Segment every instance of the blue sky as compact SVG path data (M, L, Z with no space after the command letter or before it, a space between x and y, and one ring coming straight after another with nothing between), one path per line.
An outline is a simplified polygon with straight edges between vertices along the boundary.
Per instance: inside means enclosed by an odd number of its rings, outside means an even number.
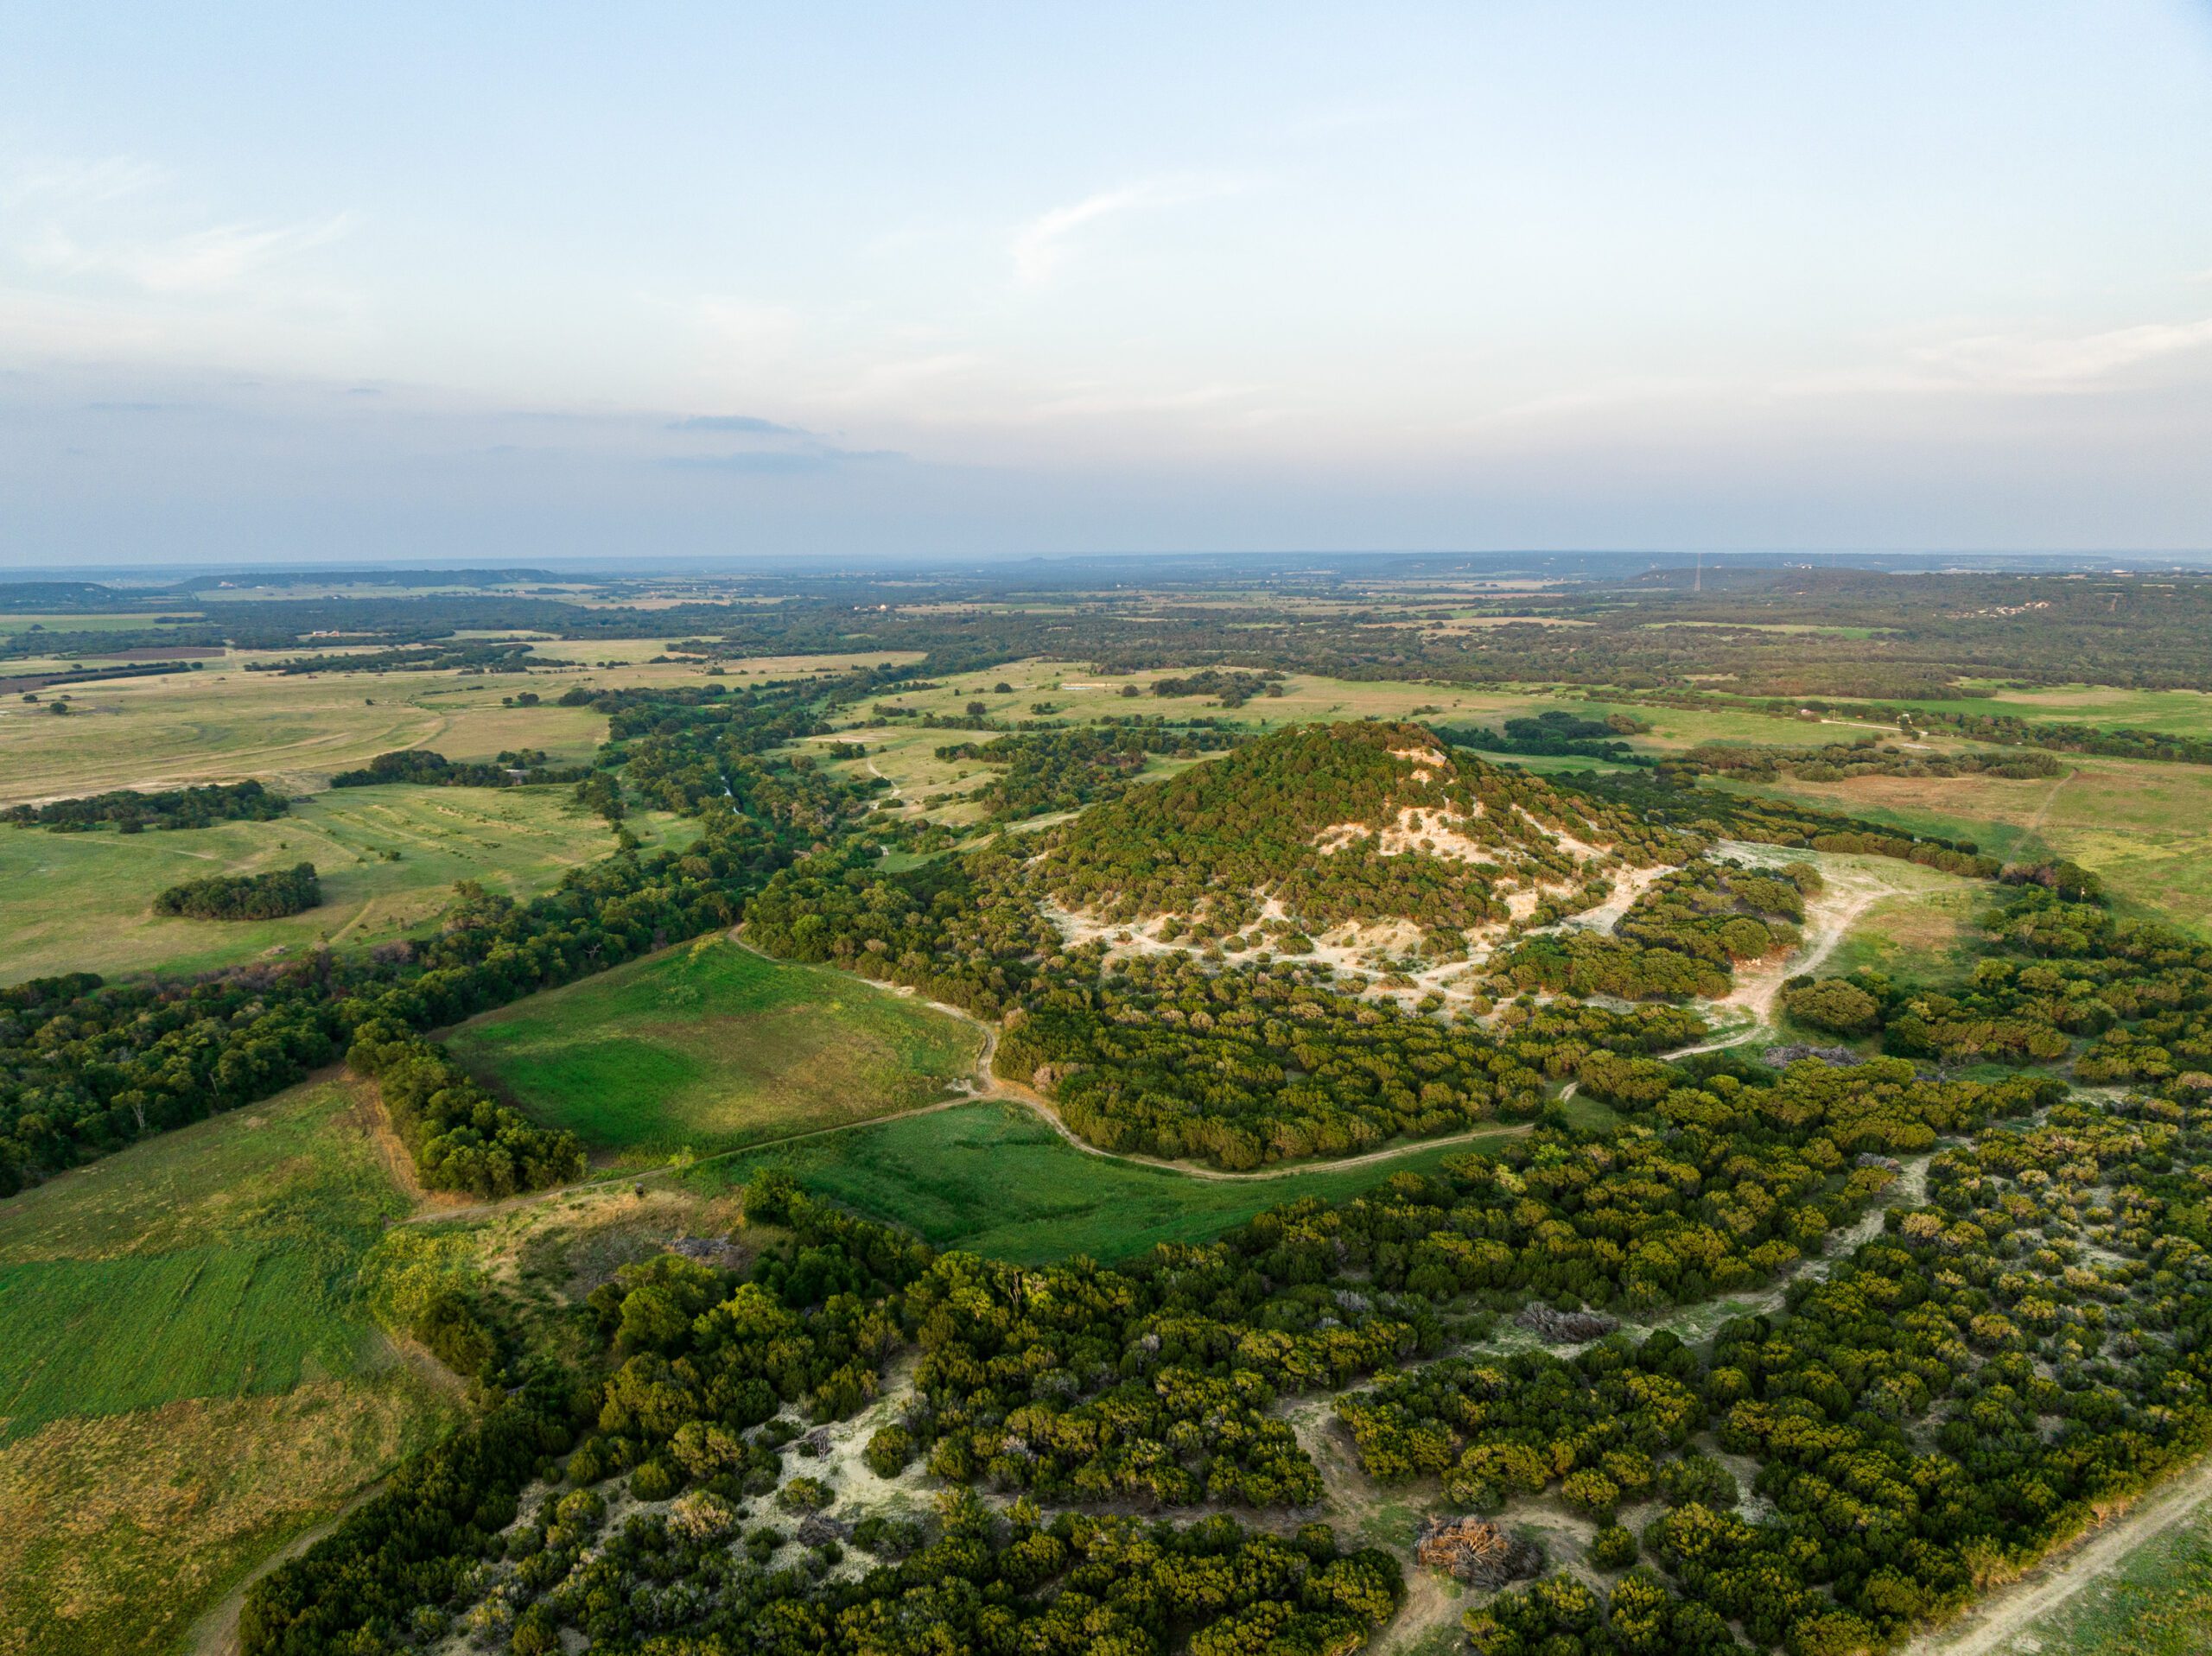
M0 563L207 559L1496 547L2206 549L2212 538L2212 3L1567 3L1329 6L41 6L0 2Z

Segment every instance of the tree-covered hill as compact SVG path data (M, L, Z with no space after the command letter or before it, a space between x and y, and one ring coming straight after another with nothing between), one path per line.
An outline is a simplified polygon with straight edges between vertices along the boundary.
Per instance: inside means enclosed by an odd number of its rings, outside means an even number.
M1291 922L1315 931L1356 919L1397 918L1434 929L1465 929L1508 918L1507 893L1580 886L1618 863L1643 866L1681 858L1674 837L1608 805L1450 749L1419 725L1365 721L1287 730L1090 811L1054 834L1038 871L1042 886L1060 902L1118 921L1169 912L1236 925L1255 902L1276 901Z

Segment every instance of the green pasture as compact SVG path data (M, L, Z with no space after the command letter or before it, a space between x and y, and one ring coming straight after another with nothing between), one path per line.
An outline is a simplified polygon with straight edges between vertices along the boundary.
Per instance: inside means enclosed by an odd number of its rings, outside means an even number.
M717 1191L741 1184L762 1166L786 1169L807 1188L864 1215L908 1228L939 1248L967 1250L1029 1264L1085 1254L1107 1262L1142 1253L1158 1243L1205 1241L1274 1206L1310 1195L1336 1199L1376 1186L1399 1171L1424 1171L1482 1142L1410 1147L1401 1156L1351 1168L1317 1168L1264 1178L1210 1179L1090 1153L1076 1148L1023 1106L986 1100L719 1160L689 1176L696 1189ZM1490 1143L1515 1131L1501 1127Z
M685 1149L702 1154L890 1115L946 1099L976 1069L982 1037L969 1025L842 973L771 961L727 940L709 937L531 999L463 1025L449 1037L454 1055L486 1082L543 1121L575 1131L598 1156L632 1163L658 1161Z
M406 1203L392 1185L352 1088L326 1082L149 1140L0 1202L0 1653L86 1656L175 1650L197 1617L257 1562L408 1455L443 1434L458 1414L449 1388L409 1367L372 1323L357 1281L361 1263Z
M124 835L111 828L66 834L39 828L0 828L0 984L79 968L110 974L147 969L203 970L238 963L281 948L295 951L326 942L340 948L365 946L414 933L446 907L454 882L467 879L520 898L552 887L567 871L608 854L613 845L606 822L573 805L567 789L428 788L398 784L326 791L296 805L286 818ZM264 872L305 860L316 864L325 901L317 908L280 920L238 922L154 917L149 907L158 892L188 878ZM638 813L627 824L648 846L686 841L696 825L661 813Z
M1895 704L1929 711L2012 717L2034 721L2084 724L2102 728L2139 728L2179 735L2212 736L2212 697L2197 689L2142 690L2088 684L2013 688L1999 681L1967 681L1987 695L1940 700L1904 701Z
M374 1341L353 1290L353 1273L389 1218L405 1208L367 1140L345 1120L354 1099L341 1084L298 1088L267 1103L158 1137L0 1203L0 1443L64 1416L114 1414L182 1399L289 1390L304 1379L359 1373L368 1362Z

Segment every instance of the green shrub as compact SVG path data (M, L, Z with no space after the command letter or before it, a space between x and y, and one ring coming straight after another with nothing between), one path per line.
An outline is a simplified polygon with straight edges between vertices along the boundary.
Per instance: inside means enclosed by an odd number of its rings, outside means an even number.
M1786 988L1783 1002L1787 1014L1797 1023L1849 1037L1870 1034L1881 1022L1881 1005L1866 991L1843 979L1827 979Z
M914 1445L912 1435L904 1427L893 1424L880 1430L873 1435L865 1452L866 1463L877 1475L887 1479L897 1476L913 1457Z
M1610 1570L1624 1569L1637 1563L1639 1551L1636 1536L1624 1526L1613 1523L1599 1528L1592 1539L1589 1554L1592 1563L1600 1569Z

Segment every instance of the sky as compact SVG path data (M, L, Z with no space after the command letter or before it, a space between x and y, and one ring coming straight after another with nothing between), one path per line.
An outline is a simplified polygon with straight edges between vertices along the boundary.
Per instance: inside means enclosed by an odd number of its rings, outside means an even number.
M1091 551L1554 549L2204 550L2212 536L2212 2L1459 1L1451 4L709 4L61 5L0 0L0 567L228 561L1062 555Z

